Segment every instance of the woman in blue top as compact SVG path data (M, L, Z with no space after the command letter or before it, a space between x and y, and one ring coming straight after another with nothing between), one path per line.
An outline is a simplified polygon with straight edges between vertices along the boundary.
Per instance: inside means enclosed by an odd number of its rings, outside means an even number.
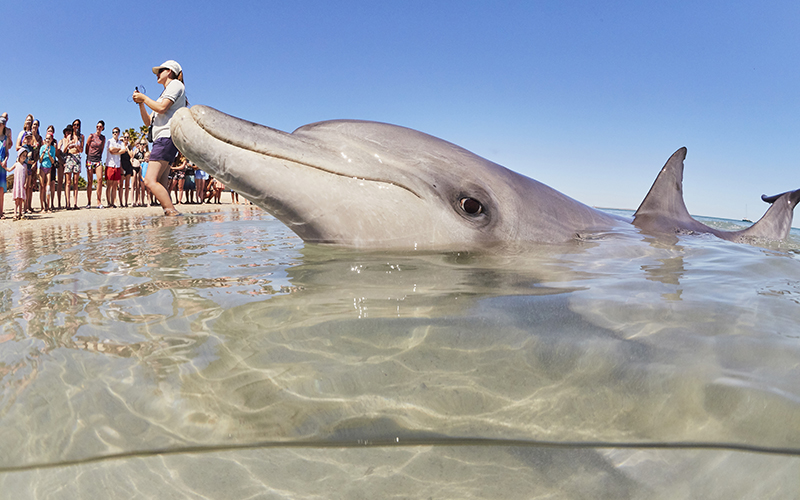
M40 166L39 172L40 188L40 204L43 212L47 213L52 211L48 194L48 190L51 186L51 172L56 163L56 151L53 134L48 132L39 152Z

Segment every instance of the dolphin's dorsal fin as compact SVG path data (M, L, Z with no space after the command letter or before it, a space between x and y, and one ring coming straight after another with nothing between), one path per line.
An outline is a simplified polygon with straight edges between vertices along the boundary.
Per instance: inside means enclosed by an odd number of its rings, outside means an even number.
M791 229L791 225L793 218L793 211L800 200L800 189L771 196L762 195L762 200L773 205L767 211L761 219L752 226L741 232L743 236L749 238L762 238L772 240L780 240L786 238Z
M773 204L761 219L751 227L740 231L724 231L708 227L691 217L685 205L682 188L684 162L687 150L684 146L674 153L662 169L644 200L634 215L634 224L644 230L671 233L695 232L700 233L711 233L721 238L733 241L745 241L754 239L781 240L788 236L793 218L793 210L800 200L800 189L773 196L762 196L763 201Z
M656 214L663 216L668 214L677 217L690 217L684 202L682 189L684 162L687 150L684 146L678 150L671 156L662 169L653 184L634 216L639 216L647 214Z
M688 231L703 231L705 226L692 219L684 203L682 186L684 165L687 149L683 146L671 156L660 172L648 193L634 215L634 224L644 229L669 232Z

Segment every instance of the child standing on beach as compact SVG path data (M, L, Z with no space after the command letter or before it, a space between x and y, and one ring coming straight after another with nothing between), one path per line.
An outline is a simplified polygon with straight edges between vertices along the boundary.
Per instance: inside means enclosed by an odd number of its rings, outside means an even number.
M56 148L54 144L54 138L52 133L48 132L46 136L44 144L41 146L39 154L40 162L39 174L40 186L40 203L42 212L52 212L51 202L52 200L52 195L48 194L48 190L51 186L51 174L56 163Z
M34 138L33 134L29 132L23 135L21 148L18 152L25 150L27 154L25 163L26 167L25 183L24 187L25 195L24 209L25 213L32 213L32 198L37 170L36 167L36 153L38 150L33 146ZM16 181L15 183L15 194L16 192Z
M151 191L147 188L144 182L148 168L150 157L150 152L145 150L144 158L141 162L141 184L140 184L142 191L142 206L155 206L156 200L154 196ZM149 203L145 202L149 199Z
M132 165L133 169L132 186L134 197L134 207L141 206L145 206L144 199L144 193L143 180L144 170L141 163L145 162L145 154L148 150L147 142L144 138L136 144L133 154Z
M23 217L25 208L26 194L27 164L27 159L28 153L26 149L22 148L17 152L18 156L16 162L8 172L14 174L13 197L15 204L15 220L19 220Z

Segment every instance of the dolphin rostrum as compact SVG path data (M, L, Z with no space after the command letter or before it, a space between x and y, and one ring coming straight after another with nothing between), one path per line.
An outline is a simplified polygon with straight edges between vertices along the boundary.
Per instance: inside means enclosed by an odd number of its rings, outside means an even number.
M348 120L327 121L303 126L290 134L227 115L207 106L195 106L177 111L171 123L172 138L181 152L203 169L276 217L305 241L367 249L476 250L568 241L583 233L627 226L627 221L582 204L541 183L507 169L448 142L411 129L382 123ZM686 151L683 147L670 158L634 217L633 224L645 232L710 233L727 240L746 241L751 237L778 240L787 237L800 190L764 199L773 205L759 222L744 231L728 232L713 229L689 217L682 196L683 161Z

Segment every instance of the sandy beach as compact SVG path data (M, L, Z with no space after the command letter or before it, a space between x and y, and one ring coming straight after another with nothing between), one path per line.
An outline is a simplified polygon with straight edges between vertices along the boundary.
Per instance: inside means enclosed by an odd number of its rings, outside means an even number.
M163 209L159 206L143 207L109 208L97 209L93 193L93 208L89 209L72 210L58 209L51 213L42 213L39 208L39 202L38 193L34 193L33 201L34 213L18 221L14 221L14 201L11 193L6 192L4 198L3 213L4 219L0 220L0 234L23 229L52 224L77 223L88 221L137 216L163 216ZM176 205L176 209L185 214L225 211L242 207L259 209L241 197L238 204L232 204L230 192L223 192L222 197L222 203L194 204L184 204ZM85 189L79 192L79 206L84 207L88 204ZM62 196L62 207L65 203Z

